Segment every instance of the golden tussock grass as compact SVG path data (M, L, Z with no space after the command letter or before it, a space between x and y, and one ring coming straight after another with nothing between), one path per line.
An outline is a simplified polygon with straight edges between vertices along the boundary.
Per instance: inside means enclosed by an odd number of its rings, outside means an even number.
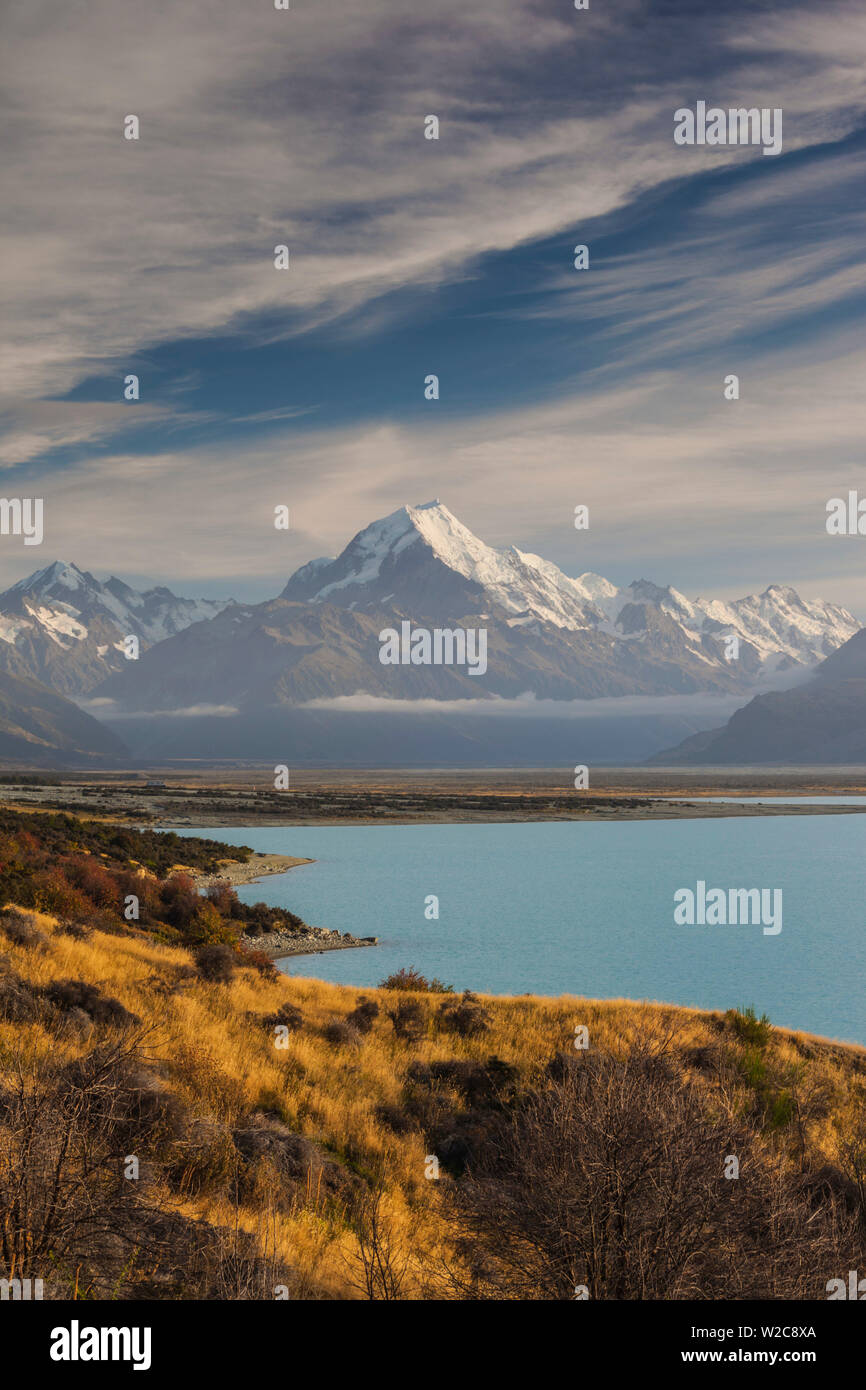
M708 1104L735 1112L754 1100L755 1081L729 1065L721 1081L718 1060L746 1057L748 1050L719 1015L654 1003L530 997L480 997L489 1017L489 1030L469 1038L437 1029L434 1016L443 996L416 995L429 1012L426 1034L415 1043L398 1038L386 1012L398 998L392 991L355 989L306 978L267 979L245 966L227 985L180 977L193 960L189 952L156 943L142 935L108 935L95 930L84 940L63 934L50 917L29 913L48 941L40 948L1 941L13 971L36 987L65 979L83 980L118 1000L143 1021L145 1056L194 1114L235 1126L256 1111L276 1112L284 1122L365 1179L383 1178L385 1213L394 1242L403 1242L410 1257L402 1296L418 1296L441 1260L451 1258L448 1228L440 1213L438 1184L425 1178L425 1143L419 1132L396 1133L379 1119L379 1106L400 1106L410 1063L460 1059L483 1062L493 1055L518 1068L522 1079L530 1084L555 1053L573 1048L575 1024L588 1025L591 1048L617 1053L635 1037L665 1039L707 1088ZM357 1297L357 1239L351 1224L311 1190L288 1212L231 1204L225 1195L183 1199L179 1207L187 1215L257 1233L264 1247L298 1271L301 1282L322 1297ZM799 1140L790 1123L779 1140L770 1133L767 1142L806 1146L813 1166L834 1159L839 1127L862 1100L866 1051L775 1029L763 1055L764 1080L781 1093L793 1090L802 1125ZM94 1046L96 1035L83 1042L40 1022L0 1024L0 1074L17 1046L30 1059L70 1060ZM323 1033L330 1021L346 1018L362 998L375 999L380 1010L370 1033L353 1042L333 1043ZM273 1032L247 1016L272 1014L288 1002L303 1011L304 1025L279 1049Z

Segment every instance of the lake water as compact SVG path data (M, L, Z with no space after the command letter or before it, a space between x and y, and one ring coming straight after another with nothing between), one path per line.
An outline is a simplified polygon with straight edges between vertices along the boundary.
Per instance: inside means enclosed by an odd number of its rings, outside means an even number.
M403 965L477 992L649 999L715 1009L752 1005L777 1024L866 1044L866 927L863 886L864 816L802 816L618 822L259 828L185 830L260 850L314 858L317 862L239 889L241 899L289 907L312 924L381 938L379 947L288 959L280 965L287 973L370 987ZM700 879L710 888L779 888L783 894L783 925L779 935L764 935L761 925L681 926L674 924L674 892L695 887ZM439 898L439 920L425 918L425 898Z

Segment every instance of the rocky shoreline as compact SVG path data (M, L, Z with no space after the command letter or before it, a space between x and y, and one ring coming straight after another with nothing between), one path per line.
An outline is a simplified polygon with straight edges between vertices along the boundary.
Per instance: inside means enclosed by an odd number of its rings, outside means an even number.
M192 874L197 886L201 891L213 884L225 883L233 887L255 882L265 876L287 872L291 868L315 862L311 859L278 854L271 854L255 851L247 862L225 859L219 861L219 868L216 872Z
M261 951L274 959L307 954L318 954L328 951L377 945L378 937L357 938L351 934L325 928L310 927L306 931L290 932L274 932L255 937L244 934L239 943L247 949Z
M319 927L307 927L302 930L264 933L258 936L242 935L239 940L242 947L262 952L274 959L307 954L318 954L328 951L375 945L379 942L377 937L358 938L351 934ZM315 862L311 859L255 852L248 861L221 860L218 872L194 876L199 890L206 890L211 884L226 883L234 887L241 884L252 883L265 876L287 872L291 868Z

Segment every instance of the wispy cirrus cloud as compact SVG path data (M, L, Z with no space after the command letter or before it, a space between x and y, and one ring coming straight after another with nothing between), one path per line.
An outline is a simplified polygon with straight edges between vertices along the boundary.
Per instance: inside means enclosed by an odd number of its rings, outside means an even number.
M785 103L787 149L840 138L866 110L861 25L849 39L850 5L822 7L822 22L839 36L834 47L815 45L811 17L787 6L774 14L775 63L761 49L766 19L734 5L727 23L689 7L626 6L613 18L522 0L480 9L449 0L428 12L395 0L371 0L358 10L327 0L306 11L220 4L205 13L196 0L149 5L146 25L133 0L102 0L60 11L46 0L13 0L4 23L8 59L4 118L6 169L15 197L8 201L5 249L7 346L0 362L5 391L60 394L98 366L175 337L246 331L282 335L346 312L399 285L435 284L487 252L506 249L599 216L660 183L705 168L707 151L676 149L671 138L671 113L698 82L711 83L731 102ZM282 277L272 267L272 247L290 243L295 267ZM439 143L422 140L426 112L439 112L444 126ZM122 139L122 118L131 111L142 119L141 141ZM715 164L759 157L758 151L714 150Z

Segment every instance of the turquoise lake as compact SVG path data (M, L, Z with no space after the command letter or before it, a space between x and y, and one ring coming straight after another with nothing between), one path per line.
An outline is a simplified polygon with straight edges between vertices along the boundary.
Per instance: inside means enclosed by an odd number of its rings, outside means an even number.
M292 958L279 964L286 972L368 987L405 965L464 989L503 994L530 993L657 1000L714 1009L751 1005L779 1025L866 1044L866 913L860 857L866 847L866 821L861 814L594 823L556 823L194 829L180 831L317 861L239 889L241 899L289 907L311 924L381 938L379 947ZM779 935L764 935L761 925L681 926L674 924L674 892L695 887L700 879L710 888L782 889L784 921ZM439 897L439 920L424 917L428 894Z

